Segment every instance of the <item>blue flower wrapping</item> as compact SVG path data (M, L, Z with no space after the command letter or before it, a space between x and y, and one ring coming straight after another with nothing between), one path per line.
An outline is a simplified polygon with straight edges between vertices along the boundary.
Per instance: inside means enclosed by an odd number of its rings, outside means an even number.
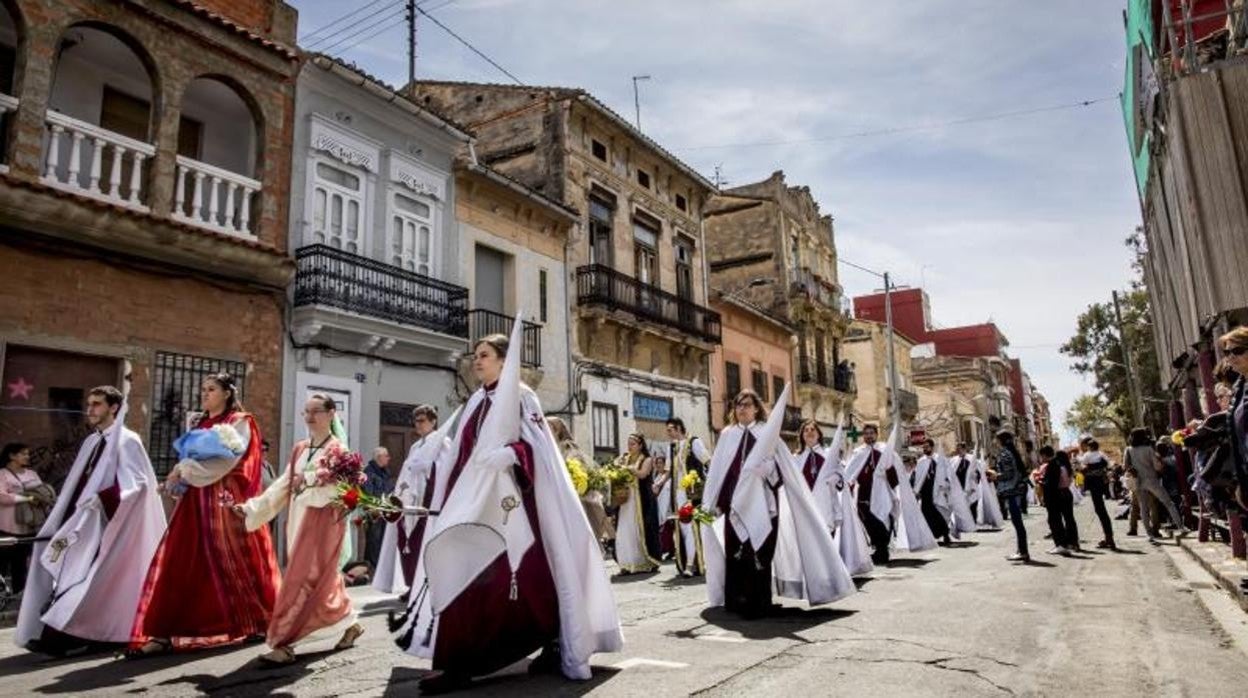
M210 429L194 429L185 433L176 440L173 446L178 455L179 459L189 459L200 461L222 458L234 459L239 455L232 451L222 442L218 434Z

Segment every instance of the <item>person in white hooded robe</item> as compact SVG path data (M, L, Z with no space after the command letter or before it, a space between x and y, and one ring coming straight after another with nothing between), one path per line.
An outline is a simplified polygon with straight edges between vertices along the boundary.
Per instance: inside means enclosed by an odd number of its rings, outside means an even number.
M752 390L743 390L735 399L730 425L722 431L710 465L702 502L718 517L714 525L701 528L707 565L707 591L709 603L752 620L773 612L772 592L816 605L833 602L857 591L799 468L779 437L789 393L787 386L775 403L772 419L760 422L767 415L760 399Z
M419 533L423 533L424 518L411 515L394 516L386 527L372 586L381 592L400 594L405 601L415 574L416 564L421 544ZM411 508L424 505L426 486L431 465L441 447L441 440L430 438L438 427L438 415L435 407L423 404L413 408L412 416L416 439L409 449L391 495L401 506Z
M824 516L845 566L852 576L857 577L870 573L874 568L871 558L871 550L853 500L853 495L845 481L845 465L842 459L845 437L843 425L838 418L838 427L830 445L825 448L818 445L823 439L822 432L815 420L807 420L800 429L799 436L804 447L796 456L797 462L812 490L812 496L820 513Z
M589 659L593 653L619 651L623 641L613 595L599 548L535 393L519 381L520 321L515 321L511 339L497 334L480 339L474 348L473 368L482 385L463 408L450 443L438 457L431 501L434 508L415 576L410 602L397 642L407 653L433 659L433 673L421 679L421 694L441 693L469 686L472 677L492 673L540 649L543 653L529 665L530 672L561 671L568 679L590 679Z
M97 643L128 643L132 626L148 566L167 526L157 489L158 481L139 435L124 426L123 394L113 386L100 386L88 392L85 418L93 430L82 445L57 501L37 536L32 558L32 567L20 609L15 636L17 646L57 655L75 652Z

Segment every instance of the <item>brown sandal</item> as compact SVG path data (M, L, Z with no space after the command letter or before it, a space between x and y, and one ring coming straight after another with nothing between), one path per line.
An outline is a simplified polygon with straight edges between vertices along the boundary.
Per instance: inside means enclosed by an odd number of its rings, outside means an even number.
M359 623L355 623L344 631L343 635L339 642L334 647L335 650L344 650L354 647L356 640L364 633L364 629Z
M151 638L144 644L136 648L127 649L123 654L125 658L131 660L159 656L171 652L172 648L171 640Z
M276 648L269 652L259 656L259 660L264 664L268 666L281 666L290 664L294 662L296 658L294 651L290 648L285 646Z

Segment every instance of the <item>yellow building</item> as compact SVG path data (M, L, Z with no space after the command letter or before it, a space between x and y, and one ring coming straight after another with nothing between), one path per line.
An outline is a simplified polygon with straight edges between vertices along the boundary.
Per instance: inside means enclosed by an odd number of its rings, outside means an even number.
M894 394L900 402L903 444L907 441L910 427L914 426L919 410L919 399L913 384L911 368L911 352L915 345L913 340L898 332L894 333L898 389L891 392L886 325L872 321L855 319L851 323L842 346L843 355L853 368L857 382L857 393L852 414L856 425L875 424L880 428L881 438L886 438L892 429L891 398Z

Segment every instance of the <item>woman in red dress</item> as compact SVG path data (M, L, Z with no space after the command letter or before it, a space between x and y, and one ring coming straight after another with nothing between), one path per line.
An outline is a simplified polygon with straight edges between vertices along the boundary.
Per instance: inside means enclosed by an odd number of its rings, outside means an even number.
M137 612L128 657L156 655L175 649L202 648L264 636L275 602L280 578L267 526L248 533L242 520L232 514L232 506L252 498L261 491L262 439L255 419L241 408L232 376L222 373L207 377L201 385L201 402L205 415L196 428L230 425L244 444L240 456L234 459L218 458L201 461L183 459L173 468L164 485L169 492L182 491L163 540L151 563Z

